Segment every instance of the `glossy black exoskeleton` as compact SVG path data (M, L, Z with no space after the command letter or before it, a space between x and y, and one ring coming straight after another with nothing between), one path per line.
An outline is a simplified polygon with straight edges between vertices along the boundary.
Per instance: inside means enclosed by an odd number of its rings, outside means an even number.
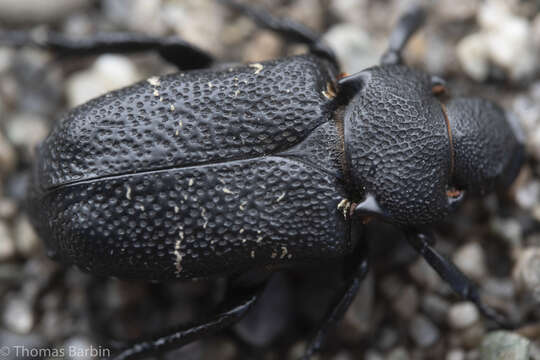
M524 148L517 124L501 107L480 98L449 98L442 80L403 65L400 52L423 20L424 13L418 7L403 15L392 35L381 65L342 78L333 53L309 29L231 0L223 1L256 20L262 26L310 46L310 54L216 70L207 67L214 61L211 56L176 38L161 39L119 34L75 42L52 33L42 38L14 32L5 36L14 45L35 45L68 55L154 50L186 72L152 78L95 99L70 111L57 125L39 149L30 194L32 219L53 258L94 274L124 278L163 281L228 276L236 278L237 301L209 321L150 342L142 342L117 355L118 359L137 357L178 346L237 321L255 301L264 281L274 271L340 257L350 265L346 284L306 352L306 358L319 349L327 331L344 314L368 268L361 225L374 216L402 228L411 244L459 294L476 303L484 314L501 322L501 317L481 302L473 284L454 266L431 247L433 236L425 227L442 219L469 193L481 195L512 182L521 166Z

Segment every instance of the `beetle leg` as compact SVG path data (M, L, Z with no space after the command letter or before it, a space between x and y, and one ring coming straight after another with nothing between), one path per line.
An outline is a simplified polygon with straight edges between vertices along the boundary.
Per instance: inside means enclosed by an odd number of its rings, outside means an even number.
M299 23L289 19L276 17L272 15L267 11L257 7L244 4L237 0L217 0L222 3L250 18L260 26L264 28L275 32L282 36L288 40L305 44L309 46L312 53L319 55L331 61L335 66L337 63L336 57L332 49L323 43L320 38L320 34Z
M411 245L430 265L455 292L465 299L474 303L484 316L494 321L502 327L509 328L513 327L505 317L499 314L493 309L482 302L476 285L459 270L457 266L437 252L432 245L434 242L434 234L430 231L419 231L415 229L406 229L405 234L407 239Z
M362 235L354 252L353 257L347 260L348 265L353 267L347 270L348 274L346 283L342 290L337 293L336 299L329 309L315 335L311 340L305 350L302 360L309 360L315 353L319 351L323 344L328 333L343 317L345 313L354 299L357 293L361 283L367 274L369 269L368 254L368 243L362 233Z
M206 321L187 327L176 329L165 335L152 340L139 342L123 350L111 359L116 360L128 360L137 359L159 354L167 351L177 349L182 346L208 335L227 328L241 319L254 304L264 289L265 284L245 289L230 289L230 295L234 295L232 299L228 300L226 295L226 301L218 308L225 309Z
M181 70L187 70L208 67L214 60L211 55L193 45L174 36L164 37L156 37L133 33L116 33L96 34L89 38L77 39L70 38L56 32L26 31L8 31L0 33L0 44L14 47L31 46L42 48L67 57L97 55L107 53L134 53L148 51L157 51L164 60L176 66Z
M382 56L381 59L381 64L385 65L392 64L402 64L402 52L411 37L424 23L426 15L425 10L420 6L416 5L411 8L400 17L397 24L390 35L388 48Z

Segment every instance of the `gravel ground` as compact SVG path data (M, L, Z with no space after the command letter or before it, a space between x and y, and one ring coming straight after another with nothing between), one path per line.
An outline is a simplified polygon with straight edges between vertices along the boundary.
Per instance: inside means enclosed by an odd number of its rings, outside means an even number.
M486 302L522 325L514 332L493 331L497 328L481 316L472 304L459 300L426 264L413 253L397 231L380 223L368 226L375 265L346 316L330 338L321 359L367 359L371 360L426 359L466 360L487 359L540 359L540 165L540 80L539 76L540 36L540 3L533 1L503 0L441 0L431 3L428 25L412 40L405 57L411 65L447 78L452 94L478 94L498 102L517 115L527 136L527 162L510 193L469 200L458 212L437 227L438 249L453 259L465 273L479 283ZM50 260L24 214L23 201L28 170L34 155L34 147L42 140L60 113L95 96L153 75L175 71L154 55L120 56L107 55L88 59L57 60L50 54L32 49L15 50L0 46L0 180L3 190L0 202L0 347L0 358L59 358L51 351L81 349L103 351L122 346L125 342L207 314L224 292L224 280L179 284L144 284L92 277L72 268L65 269ZM305 51L305 47L287 43L269 32L258 29L250 21L229 12L209 0L0 0L0 28L51 28L73 36L86 36L97 31L128 30L154 34L177 34L229 62L257 61ZM165 359L294 359L301 353L306 338L315 326L337 283L338 264L321 269L310 269L277 275L254 311L234 329L165 355ZM345 71L351 73L377 63L392 24L410 2L393 0L256 0L276 14L287 15L321 32L337 53ZM91 354L72 358L96 358ZM23 352L42 349L41 354Z

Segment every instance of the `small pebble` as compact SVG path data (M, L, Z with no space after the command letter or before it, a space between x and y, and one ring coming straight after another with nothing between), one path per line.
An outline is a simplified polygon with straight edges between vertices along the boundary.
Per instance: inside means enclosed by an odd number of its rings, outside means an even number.
M463 38L458 44L456 49L457 55L463 70L468 75L473 79L480 82L486 80L489 74L489 50L486 44L486 40L484 34L478 33L473 33Z
M520 247L522 242L523 236L523 232L522 227L517 220L512 218L506 219L496 217L491 220L490 225L492 231L500 236L507 241L510 246L515 247Z
M421 347L427 347L432 345L439 339L440 335L439 329L426 317L422 315L416 315L410 323L409 332L410 335L417 345Z
M368 12L368 6L369 4L367 0L332 0L329 4L330 11L340 19L344 22L347 22L358 25L361 25L365 23L366 15Z
M398 347L390 352L386 357L385 360L409 360L410 358L409 354L406 349L402 347Z
M117 55L101 55L89 69L77 72L70 76L66 82L66 86L69 106L74 107L83 103L91 99L104 94L110 91L132 84L142 78L132 61L128 57Z
M28 334L33 328L35 320L31 305L23 298L16 295L11 295L10 297L6 296L7 300L3 312L3 323L8 329L19 334Z
M4 221L0 221L0 261L5 261L11 259L15 255L16 249L15 245L14 240L7 225Z
M413 285L406 285L402 290L397 296L393 298L392 307L402 318L406 319L410 319L416 314L419 303L419 297L418 292Z
M9 119L6 128L6 134L11 143L18 147L24 148L27 154L33 154L37 145L48 135L49 129L45 121L42 117L29 113L22 113L14 116Z
M451 349L447 354L445 360L465 360L465 356L466 356L465 352L461 349Z
M348 334L353 333L352 335L356 337L365 337L369 332L373 325L372 316L373 318L373 309L375 297L374 296L374 273L370 271L360 286L357 295L351 304L344 316L343 323L351 326L357 331L349 331Z
M506 331L495 331L485 336L481 346L481 360L492 360L496 359L507 360L529 360L530 344L529 340L518 335L518 334Z
M325 33L323 37L330 47L335 51L344 72L351 74L358 72L368 67L378 64L382 53L384 51L384 47L377 43L369 34L357 25L348 23L342 23L333 26Z
M533 298L538 302L540 302L540 247L528 247L520 252L515 266L513 272L513 278L515 279L515 283L524 291L532 295Z
M515 81L529 79L537 69L537 47L534 43L532 28L527 19L512 14L507 3L500 0L488 0L483 3L478 12L478 22L481 28L479 32L468 35L461 40L457 47L458 57L464 70L474 79L478 81L485 81L490 72L490 65L495 64L505 71L508 78Z
M469 302L462 302L452 305L448 314L448 320L451 327L458 330L464 329L472 325L479 320L479 313L476 307L473 303Z
M482 280L486 276L487 270L484 252L482 248L478 242L470 242L465 244L456 250L453 256L453 260L456 266L468 276L477 281Z
M5 220L11 220L15 215L17 211L17 205L13 200L6 198L0 198L0 219Z
M159 35L164 32L164 25L161 18L161 0L106 0L102 2L103 10L106 16L118 26L126 28L130 30L152 34Z
M15 166L17 159L15 151L13 147L10 142L6 139L2 133L0 133L0 175L5 175L13 170Z
M378 352L373 350L367 350L365 354L365 360L382 360L384 359L382 355Z
M439 0L434 10L436 10L438 15L445 21L464 21L475 16L479 6L482 0L455 1L453 0Z
M19 253L27 257L31 256L36 250L40 248L40 244L39 239L28 219L26 216L22 216L17 219L13 230L15 241L16 247Z
M52 22L62 18L70 13L83 8L92 3L92 0L56 0L52 1L34 0L0 0L0 20L11 23L41 23Z
M387 350L395 346L399 340L399 336L395 328L391 327L386 327L381 330L380 334L376 340L377 347L382 350Z
M467 350L475 349L479 347L486 332L485 325L480 322L477 322L472 325L462 330L456 331L452 334L452 339L456 341L451 343L454 345L463 348Z
M431 320L435 321L437 324L441 324L445 323L447 318L450 307L450 303L446 300L438 295L431 294L427 294L422 297L421 303L421 307L424 313L429 316Z
M283 45L283 41L277 36L273 32L267 31L259 31L247 45L244 51L244 62L248 63L266 60L276 58L278 57Z
M215 1L209 0L183 0L181 1L168 1L164 3L161 11L163 24L165 24L183 39L194 44L199 47L208 51L212 54L218 55L225 51L224 43L222 34L225 23L225 15L227 13L222 5Z
M409 273L417 283L426 288L430 290L436 290L440 285L442 281L439 276L435 271L423 258L419 257L409 268Z
M540 199L540 182L536 180L531 180L518 188L515 197L516 201L521 208L529 210L533 209L538 203L538 199ZM539 150L540 150L540 126L534 133L538 132L539 136L538 138ZM538 110L540 113L540 106ZM540 152L538 154L540 155ZM540 156L538 158L540 159Z

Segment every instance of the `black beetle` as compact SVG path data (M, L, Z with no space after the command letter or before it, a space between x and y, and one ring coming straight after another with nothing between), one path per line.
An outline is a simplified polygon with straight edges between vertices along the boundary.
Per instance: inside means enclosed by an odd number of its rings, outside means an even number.
M442 219L469 193L483 195L498 186L509 186L523 164L523 140L516 122L501 107L480 98L449 98L442 80L402 65L401 51L426 16L421 8L414 8L400 18L380 65L342 78L333 52L320 42L318 35L300 25L232 0L221 1L256 20L260 25L311 47L310 54L222 69L202 69L214 63L212 56L177 38L154 38L128 34L108 35L75 42L58 34L5 33L3 39L16 46L35 45L66 55L153 50L185 72L150 79L89 101L67 113L40 147L30 189L31 218L53 258L94 274L144 280L186 280L226 275L232 278L230 306L207 322L154 340L140 343L118 354L117 359L133 358L179 346L236 322L253 304L269 276L278 270L340 257L348 264L347 284L306 351L306 359L319 349L329 328L339 320L351 302L368 267L362 224L375 216L402 229L413 246L460 295L476 303L484 314L502 323L504 319L480 301L476 287L453 265L432 248L433 235L426 227Z

